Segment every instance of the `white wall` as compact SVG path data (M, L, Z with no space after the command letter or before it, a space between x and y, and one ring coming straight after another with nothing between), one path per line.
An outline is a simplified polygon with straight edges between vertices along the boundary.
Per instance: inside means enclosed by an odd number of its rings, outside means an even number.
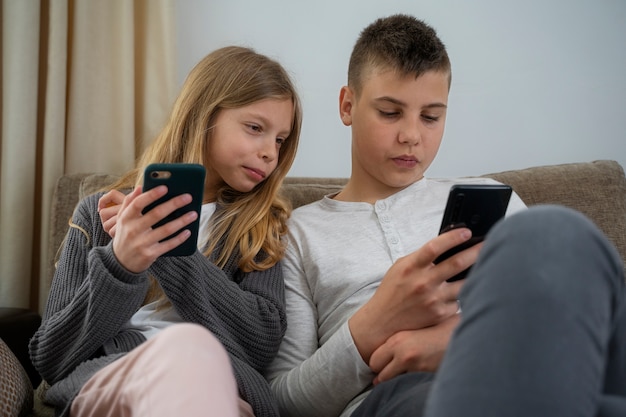
M307 2L271 0L231 0L227 1L179 0L176 4L178 28L178 59L180 83L194 64L213 49L230 44L249 46L280 61L292 73L303 99L304 121L299 153L290 176L349 176L350 131L340 123L338 115L338 91L345 82L349 53L360 31L378 17L400 12L413 14L434 26L447 47L453 65L453 78L446 131L440 153L428 172L429 176L450 176L473 175L540 165L608 159L616 160L626 167L626 0L535 0L515 1L487 0L404 0L312 0Z

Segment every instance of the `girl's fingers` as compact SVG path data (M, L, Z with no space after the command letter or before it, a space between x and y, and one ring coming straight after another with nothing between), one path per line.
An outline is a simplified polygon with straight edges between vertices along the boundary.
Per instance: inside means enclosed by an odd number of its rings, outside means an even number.
M105 194L99 199L98 206L98 211L101 211L103 209L108 208L122 204L126 196L126 195L121 192L117 190L111 190Z
M122 210L129 208L134 205L132 203L138 198L143 195L141 187L136 187L127 195L125 197L122 203ZM161 195L164 195L166 191L161 190L163 194ZM133 211L137 212L137 207ZM146 205L149 204L148 202ZM139 213L141 210L140 208Z
M190 203L192 199L191 194L183 194L172 198L146 210L151 205L167 194L167 186L159 186L145 192L139 186L125 197L115 216L107 219L104 223L104 227L111 236L115 236L113 248L118 261L127 269L134 272L139 272L147 269L160 256L180 245L191 236L190 232L182 229L198 218L198 212L191 211L170 220L168 216ZM113 208L103 208L101 215L108 210ZM164 218L169 220L163 223Z
M148 211L142 214L144 221L151 227L165 219L177 210L189 204L192 200L192 196L189 194L182 194L164 202L152 208ZM167 228L162 231L163 235L159 239L163 239L196 219L195 218L190 221L181 220L168 228ZM155 198L147 198L146 194L152 191L151 189L150 191L137 198L136 206L140 207L140 212L143 212L146 207L162 196ZM181 219L179 218L165 224L164 226ZM175 226L179 224L179 228Z
M187 229L183 230L175 236L159 243L156 249L155 254L155 259L160 256L179 246L191 236L191 232Z
M114 237L114 230L117 220L117 216L121 209L126 196L126 195L116 190L112 190L101 196L98 202L98 211L103 228L111 237Z
M176 233L197 219L198 215L195 211L192 210L154 229L154 239L160 242L172 235Z
M111 237L113 237L112 230L115 226L117 222L117 215L110 216L110 217L105 215L104 210L101 213L101 220L103 228Z

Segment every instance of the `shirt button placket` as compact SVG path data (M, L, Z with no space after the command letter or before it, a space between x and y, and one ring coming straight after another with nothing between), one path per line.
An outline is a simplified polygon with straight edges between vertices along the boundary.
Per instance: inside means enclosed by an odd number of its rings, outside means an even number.
M375 211L381 228L391 255L394 261L401 256L402 250L400 239L398 231L394 228L391 214L388 209L388 204L384 201L377 201L375 204Z

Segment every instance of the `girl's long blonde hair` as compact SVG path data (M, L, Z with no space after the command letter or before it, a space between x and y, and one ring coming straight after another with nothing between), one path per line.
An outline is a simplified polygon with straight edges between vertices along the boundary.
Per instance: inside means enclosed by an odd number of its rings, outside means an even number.
M249 192L239 192L224 183L216 197L218 208L212 221L213 225L206 252L218 266L223 267L234 252L239 256L239 268L246 272L270 268L282 258L285 248L282 238L286 231L286 224L291 208L287 200L279 194L281 185L295 158L302 122L301 104L296 90L288 74L279 63L248 48L232 46L216 50L200 61L189 74L175 103L169 120L160 133L139 159L135 169L126 174L109 188L131 188L141 183L144 169L149 163L193 163L208 164L206 140L211 140L212 128L220 110L239 108L264 99L290 99L293 104L293 120L290 134L280 148L277 168L266 179Z

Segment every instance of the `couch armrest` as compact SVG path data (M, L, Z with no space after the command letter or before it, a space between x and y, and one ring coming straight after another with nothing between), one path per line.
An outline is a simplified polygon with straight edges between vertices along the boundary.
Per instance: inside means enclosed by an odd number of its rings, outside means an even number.
M38 328L41 322L41 318L38 313L30 310L18 308L0 308L0 337L15 356L23 368L26 372L32 386L37 386L42 379L31 363L28 348L28 344L30 339Z
M13 416L28 416L33 408L33 388L25 371L9 347L0 338L0 409L2 415Z

